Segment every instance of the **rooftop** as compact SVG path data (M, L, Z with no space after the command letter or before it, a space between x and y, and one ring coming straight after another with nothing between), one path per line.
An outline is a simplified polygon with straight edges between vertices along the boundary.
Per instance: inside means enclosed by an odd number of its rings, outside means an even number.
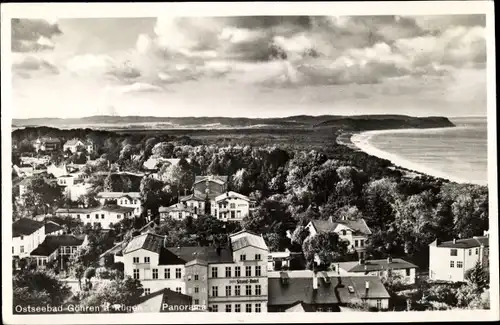
M363 265L356 261L350 262L344 262L336 263L339 267L349 272L358 272L375 271L391 269L404 269L417 268L417 266L411 263L399 258L394 258L390 264L387 259L371 260L366 260Z
M133 199L138 199L142 198L140 192L99 192L97 195L98 198L112 199L116 199L124 197L127 197Z
M45 224L45 234L50 234L58 231L64 229L60 225L52 221L47 221Z
M318 275L318 287L315 291L313 287L313 277L307 277L300 278L296 277L287 277L285 282L280 278L269 278L268 283L268 305L293 305L299 302L311 305L330 304L346 304L358 299L367 298L379 299L389 298L390 296L379 278L375 276L335 277L324 278ZM368 291L365 286L367 281L369 285Z
M124 207L116 205L106 205L104 206L92 208L60 208L56 210L56 214L73 213L89 213L103 211L109 212L124 213L131 212L135 210L133 207Z
M58 249L63 246L80 246L84 241L84 237L79 237L72 235L58 235L56 236L50 235L45 237L44 241L34 250L29 254L32 256L48 256Z
M186 312L191 310L185 308L186 306L190 306L192 302L192 297L184 294L175 292L167 288L165 288L142 297L141 297L136 305L139 307L141 312Z
M194 213L194 209L193 207L185 206L185 205L181 203L177 203L168 207L160 207L159 210L160 213L165 212L180 212L185 211Z
M478 247L482 245L486 246L484 247L489 247L489 237L487 236L477 236L475 237L463 239L458 239L454 241L450 241L442 242L437 245L438 247L455 248L465 248L463 249Z
M17 220L12 224L13 233L13 237L18 237L24 235L24 236L29 235L33 233L44 226L44 222L40 222L30 219L26 218L22 218Z
M228 179L228 176L224 175L207 175L205 176L197 176L196 175L194 184L201 182L211 181L222 185L223 184L227 183Z
M250 246L264 250L268 250L268 248L266 244L264 239L260 236L250 234L247 235L236 239L231 238L231 243L233 251L236 251L245 247Z
M217 252L217 248L205 246L185 246L183 247L168 247L160 252L159 263L161 265L168 265L185 264L194 260L202 261L207 264L222 263L233 263L233 256L231 250L225 247L221 247L219 253Z
M182 202L188 201L191 200L201 201L205 201L205 197L197 193L193 194L191 194L187 196L182 197L180 200Z
M311 221L313 225L318 232L334 232L338 225L343 225L349 228L356 233L367 235L371 234L371 231L362 217L361 219L351 220L338 220L334 221L330 220L323 220L317 219Z
M240 199L248 201L250 201L249 197L246 196L232 191L228 191L228 192L218 195L215 199L216 202L222 201L228 199Z

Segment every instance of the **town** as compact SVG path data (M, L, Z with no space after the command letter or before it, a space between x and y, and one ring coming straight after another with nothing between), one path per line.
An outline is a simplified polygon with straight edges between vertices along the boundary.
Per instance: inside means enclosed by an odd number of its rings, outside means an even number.
M410 178L388 167L387 163L336 143L330 153L285 149L275 146L200 144L191 139L160 136L128 136L109 132L104 135L89 130L41 132L28 128L13 136L13 244L14 306L61 306L67 313L76 312L74 306L81 306L80 311L143 312L191 311L260 313L271 312L297 312L403 311L489 308L489 278L488 199L487 189L473 185L461 185L424 177Z

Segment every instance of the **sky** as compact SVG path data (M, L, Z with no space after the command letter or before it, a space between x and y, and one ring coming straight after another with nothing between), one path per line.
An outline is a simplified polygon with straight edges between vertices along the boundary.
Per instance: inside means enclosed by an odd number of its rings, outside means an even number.
M283 16L195 17L31 19L12 19L12 92L15 118L54 117L78 117L95 115L192 116L271 117L305 114L316 115L391 114L461 116L486 115L486 48L484 15L450 15L446 16Z

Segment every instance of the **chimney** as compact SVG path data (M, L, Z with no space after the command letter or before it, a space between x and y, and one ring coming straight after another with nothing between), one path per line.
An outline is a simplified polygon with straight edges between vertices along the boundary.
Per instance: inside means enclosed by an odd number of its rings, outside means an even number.
M337 275L338 274L340 274L340 264L336 264Z
M392 258L390 255L387 259L387 263L390 264L392 263Z
M365 281L365 287L366 291L368 291L370 286L370 285L369 281Z
M316 290L318 289L318 280L315 272L313 272L313 289Z
M454 237L453 241L453 244L456 244L456 239Z
M364 259L360 258L362 259L359 259L359 265L364 265L365 262Z
M166 243L167 241L167 235L164 235L163 243L163 247L166 248L167 247Z

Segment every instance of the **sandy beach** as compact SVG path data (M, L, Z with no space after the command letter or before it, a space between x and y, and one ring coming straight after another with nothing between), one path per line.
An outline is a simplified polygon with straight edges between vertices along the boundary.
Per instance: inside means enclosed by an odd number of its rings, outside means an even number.
M397 133L406 133L410 131L415 133L422 132L427 132L434 129L397 129L393 130L383 130L369 131L353 134L350 139L351 141L356 147L370 155L391 161L395 166L407 169L431 176L441 178L447 179L454 182L461 183L472 183L468 180L459 178L441 171L436 170L408 160L396 154L381 150L375 147L370 143L370 139L374 136L379 134L390 133L392 134Z

